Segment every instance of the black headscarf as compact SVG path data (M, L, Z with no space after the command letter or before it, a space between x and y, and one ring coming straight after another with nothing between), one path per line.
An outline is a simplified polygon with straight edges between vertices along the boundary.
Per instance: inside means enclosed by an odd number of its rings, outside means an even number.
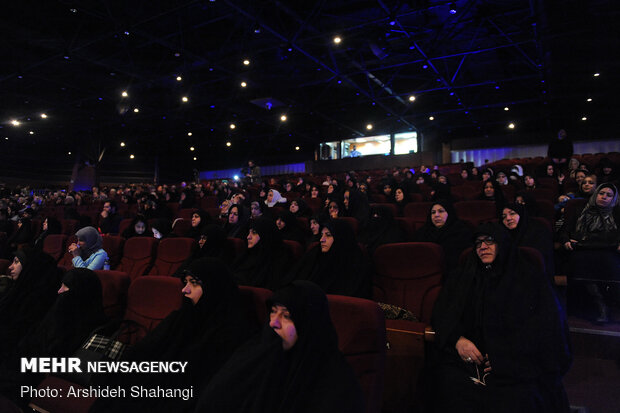
M299 339L289 351L283 351L282 340L266 325L261 335L240 349L205 390L196 411L207 412L259 412L288 413L317 412L363 412L363 397L357 380L338 348L337 336L331 320L326 296L315 284L305 281L298 281L275 293L268 304L268 310L272 304L284 305L289 311Z
M146 217L141 214L137 214L133 219L127 228L123 232L121 235L123 238L128 239L132 237L153 237L152 231L148 227L148 221ZM135 225L139 222L143 222L145 226L145 231L141 234L137 234L135 230Z
M360 224L365 225L368 219L370 208L367 198L363 196L360 192L355 189L351 188L346 188L344 193L349 192L348 208L344 207L344 210L341 211L341 216L348 216L356 218Z
M304 243L304 235L303 231L300 227L296 217L292 212L286 210L279 213L278 218L286 225L280 230L280 234L283 240L290 240L298 242L303 245Z
M244 209L241 205L233 204L228 208L228 214L230 214L234 208L237 212L237 223L233 224L229 223L228 218L224 226L224 230L227 236L233 238L242 238L247 235L246 230L246 222L248 217L246 213L244 213Z
M370 275L368 270L369 266L366 259L357 243L354 232L348 223L340 220L330 220L322 224L321 232L326 227L334 238L332 246L326 253L322 252L320 244L308 251L290 275L292 279L308 280L317 284L328 294L335 294L368 298L370 294Z
M365 245L368 251L371 256L378 247L384 244L401 242L405 242L405 235L394 219L392 211L388 207L382 206L373 206L370 210L370 216L366 226L361 230L358 238L361 243Z
M211 223L212 219L208 212L201 209L197 209L199 210L194 211L192 215L196 214L200 216L200 223L195 227L191 227L186 235L188 237L198 240L200 237L201 232L203 227Z
M9 353L15 351L16 345L43 317L55 301L57 291L59 287L60 273L53 258L44 252L28 248L17 251L17 255L22 265L22 270L12 287L0 300L0 324L2 328L2 340L0 340L0 360Z
M243 285L255 286L272 289L276 289L284 284L283 276L291 259L289 251L283 244L281 235L273 220L266 218L259 218L250 221L249 229L257 232L261 240L252 248L247 248L236 260L232 267L235 278L238 284Z

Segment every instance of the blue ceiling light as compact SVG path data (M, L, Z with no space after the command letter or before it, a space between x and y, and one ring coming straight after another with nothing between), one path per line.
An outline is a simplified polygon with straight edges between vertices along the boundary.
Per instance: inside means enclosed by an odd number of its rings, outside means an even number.
M457 13L456 7L455 3L451 3L450 6L449 13L453 15Z

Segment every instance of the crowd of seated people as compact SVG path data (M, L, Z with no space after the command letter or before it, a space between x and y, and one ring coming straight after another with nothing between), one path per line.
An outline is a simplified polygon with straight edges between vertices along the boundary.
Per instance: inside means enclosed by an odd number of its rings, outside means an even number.
M181 275L206 257L220 258L230 270L230 276L237 284L279 290L294 282L312 281L326 293L372 298L373 252L382 245L407 241L436 243L442 247L445 259L444 283L463 277L462 254L471 247L478 223L491 221L505 233L505 245L536 248L543 257L545 280L529 280L521 286L547 292L545 285L552 285L553 275L565 273L569 276L569 285L581 285L597 306L594 321L604 323L609 320L608 299L613 299L620 278L617 270L620 247L620 230L616 165L608 158L601 158L591 174L582 163L568 162L565 170L544 162L525 164L488 164L478 168L464 164L429 169L424 167L318 176L271 178L253 183L213 181L178 186L130 185L117 188L96 187L89 191L68 192L47 190L32 193L28 188L2 189L0 201L0 226L5 234L0 246L3 257L29 260L22 254L32 246L42 251L45 238L59 231L68 236L76 235L78 241L66 246L74 268L103 269L109 255L102 247L102 239L107 236L168 238L181 237L194 239L198 247L176 273ZM475 359L483 374L489 359L479 352L473 358L457 349L461 360ZM478 262L467 276L477 281L487 276ZM232 253L221 245L231 239L238 239L243 247ZM571 267L559 266L554 255L554 240L557 254L567 254ZM453 347L456 341L450 324L446 343ZM505 265L508 256L501 256L502 272L511 273ZM553 371L560 376L566 371L564 364ZM486 299L477 295L473 301L477 306ZM548 295L545 304L552 307L553 295ZM496 244L482 240L482 247ZM290 243L300 246L301 256ZM503 236L493 229L496 240ZM445 308L446 314L453 316L451 308ZM496 298L491 298L493 305L499 305Z

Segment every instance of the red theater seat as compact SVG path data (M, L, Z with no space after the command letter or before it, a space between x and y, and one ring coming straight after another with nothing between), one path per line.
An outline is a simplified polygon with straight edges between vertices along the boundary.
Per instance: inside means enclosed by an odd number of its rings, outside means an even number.
M160 241L158 246L156 259L152 269L149 271L149 275L153 275L172 276L176 271L186 260L190 258L197 247L197 242L191 238L167 238Z
M201 208L205 210L208 208L217 208L219 203L218 202L218 198L215 196L205 196L205 197L201 199L200 204Z
M62 228L62 233L68 235L72 235L76 233L78 224L79 223L77 220L71 219L61 219L60 221Z
M119 224L119 234L123 234L123 233L130 225L133 222L133 218L124 218L126 219L122 219Z
M118 271L104 270L96 270L95 272L101 281L103 297L103 305L105 313L111 319L122 317L125 311L128 290L130 283L130 278L126 273Z
M366 398L366 413L380 413L381 409L383 393L386 352L385 322L383 313L375 302L359 298L334 295L328 295L329 306L331 318L338 335L339 348L356 374Z
M68 270L72 268L73 268L72 259L73 258L72 254L68 252L64 252L64 254L57 263L58 267L65 269L63 270ZM77 237L74 235L72 235L67 238L65 243L66 247L67 247L73 243L77 243Z
M8 267L12 264L10 263L12 262L7 259L0 259L0 274L7 275L8 275Z
M125 239L120 236L105 235L102 236L103 244L103 248L108 255L110 263L110 268L115 269L120 263L123 252L123 248L125 243Z
M255 323L258 328L260 328L266 324L269 320L268 314L269 314L266 302L273 294L271 290L257 287L243 286L239 286L240 296L242 303L247 312L248 317L250 321Z
M119 265L116 269L124 272L128 274L132 280L132 281L146 273L150 268L154 258L158 240L150 237L134 237L127 240L124 245L123 256Z
M395 204L387 203L371 203L370 206L372 208L383 208L387 209L391 212L393 217L397 217L398 215L398 210Z
M192 227L191 224L191 216L190 219L177 218L173 223L172 228L172 232L176 235L180 237L184 237L188 234ZM180 211L184 211L186 210L182 210Z
M416 203L409 203L405 205L404 210L404 216L412 218L414 222L419 223L425 223L426 219L432 204L431 202L420 202Z
M186 208L182 209L179 209L176 216L185 220L191 221L192 216L196 210L195 208Z
M239 257L245 250L247 247L247 240L243 239L236 238L232 238L228 237L226 242L229 244L229 248L230 248L234 251L235 257Z
M51 234L45 237L43 245L43 251L53 257L57 263L64 254L66 250L66 245L67 235L63 234Z
M481 223L490 221L497 218L497 213L495 203L496 202L480 200L474 201L464 201L455 203L454 206L457 216L462 220L468 222L475 227Z
M299 242L291 240L283 240L284 243L290 251L293 257L296 261L300 259L302 256L304 252L304 248L303 247Z
M347 222L351 228L356 236L357 236L359 229L359 223L357 219L353 217L337 217L339 218L335 218L335 220Z

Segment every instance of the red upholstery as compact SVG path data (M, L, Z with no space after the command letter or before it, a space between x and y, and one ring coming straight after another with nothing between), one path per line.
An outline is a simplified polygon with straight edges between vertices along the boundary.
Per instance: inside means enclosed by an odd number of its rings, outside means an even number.
M133 218L124 218L126 219L122 219L119 224L119 234L123 234L123 233L130 225L133 222Z
M307 205L313 212L313 214L316 214L320 212L324 205L324 203L323 199L319 198L304 198L305 201Z
M185 208L183 209L179 209L176 216L185 220L191 221L192 216L196 210L197 209L191 208Z
M65 252L57 263L58 267L60 267L66 270L73 268L72 259L73 257L71 253L67 252ZM77 237L74 235L70 235L66 240L65 244L67 247L73 243L77 243Z
M124 237L118 236L106 235L102 236L103 242L103 248L108 255L110 261L110 265L111 269L115 269L119 264L123 253L123 249L125 241Z
M370 206L371 208L375 207L379 207L388 209L391 212L394 217L397 217L398 213L398 212L397 208L395 204L387 203L371 203Z
M378 194L372 194L372 196L371 196L374 203L386 203L387 201L386 197L384 194L380 194L376 193Z
M411 242L405 243L388 244L378 247L374 254L376 276L374 282L376 286L374 296L375 300L399 306L411 311L423 322L429 322L437 292L435 288L440 285L444 268L443 263L443 250L438 244Z
M190 219L187 219L179 218L174 221L173 226L172 232L178 236L181 237L185 237L188 233L192 227L191 226L191 216ZM189 211L187 210L180 210L183 211Z
M45 237L43 245L43 251L53 257L57 263L66 251L65 245L66 246L67 235L63 234L51 234Z
M546 200L538 199L540 200L536 200L536 204L538 207L540 217L545 218L549 224L553 225L555 218L555 210L553 202Z
M292 255L296 261L300 259L302 256L304 252L304 248L303 247L299 242L291 240L283 240L284 244L285 244L292 254Z
M422 202L424 201L424 197L422 194L418 193L410 193L409 196L410 201L413 202Z
M77 230L78 222L77 220L69 219L61 219L60 221L62 228L62 233L67 235L71 235L75 234Z
M461 220L469 222L471 225L476 226L481 223L489 221L497 217L495 203L491 201L477 200L473 201L464 201L455 203L454 206L457 215Z
M426 220L430 209L433 203L427 202L419 202L417 203L409 203L405 205L404 210L404 216L407 217L413 218L414 222L419 223L424 223Z
M125 272L131 277L132 281L144 274L146 274L152 263L154 258L158 240L150 237L134 237L127 240L124 245L123 256L119 265L116 270Z
M310 220L306 217L296 217L299 226L304 232L308 237L311 233L309 221Z
M95 272L101 281L103 297L103 305L105 313L109 318L119 318L123 316L127 299L127 295L130 282L130 278L126 273L118 271L112 271L96 270Z
M545 200L553 202L556 196L558 190L554 190L550 188L544 187L539 187L541 188L536 188L532 190L532 194L534 198L538 201L541 200Z
M171 211L172 215L173 216L177 216L177 215L179 208L179 203L177 202L168 202L166 205L169 210Z
M339 347L356 374L366 397L366 413L379 413L381 409L383 390L386 353L386 341L385 322L383 313L375 302L359 298L334 295L328 295L331 318L338 335Z
M149 271L149 275L153 275L172 276L176 271L186 260L190 258L197 247L197 242L191 238L167 238L160 241L157 251L157 257L152 269Z
M182 303L183 295L181 292L183 286L180 280L177 278L161 276L151 276L147 277L140 277L133 280L129 286L125 319L134 321L145 328L134 333L129 337L124 338L126 342L133 344L143 338L146 333L154 328L169 314L180 307Z
M12 264L10 263L12 262L7 259L0 259L0 274L3 275L8 275L8 267Z
M207 196L203 198L202 198L200 202L200 204L201 208L205 210L208 208L217 208L218 206L218 198L215 196Z
M266 304L267 300L271 297L273 291L264 288L245 286L239 286L241 301L247 313L249 320L255 323L259 329L269 321L268 310Z
M401 229L407 240L412 240L414 236L416 230L418 226L413 218L407 217L396 217L395 220L398 224Z
M359 228L359 223L357 219L353 217L337 217L339 218L335 218L335 220L343 221L348 223L355 234L356 235L358 234Z
M227 238L227 243L231 246L235 253L235 256L240 256L240 255L247 247L247 241L243 239L235 238L229 238L231 237Z

